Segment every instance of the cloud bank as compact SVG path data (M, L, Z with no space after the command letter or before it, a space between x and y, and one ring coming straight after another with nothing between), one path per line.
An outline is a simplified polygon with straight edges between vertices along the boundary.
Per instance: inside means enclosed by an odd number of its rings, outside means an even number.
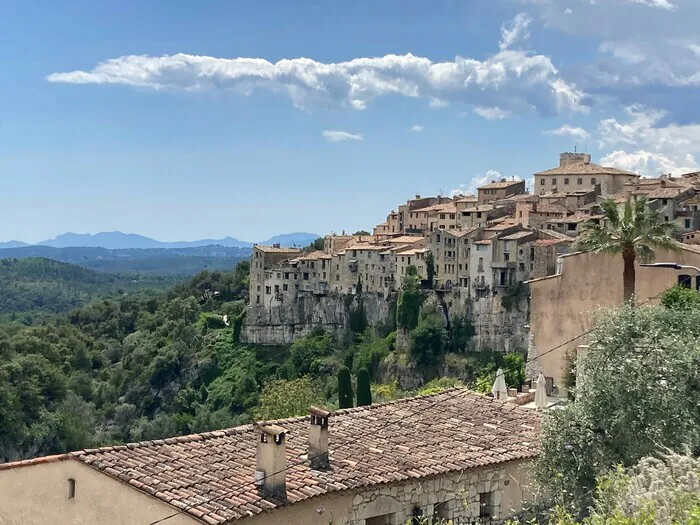
M317 106L338 106L362 111L376 98L392 95L424 100L433 107L441 107L451 103L464 103L486 108L498 108L509 115L530 112L534 108L541 114L549 115L565 112L584 112L588 110L585 93L562 78L549 57L523 50L511 49L514 44L525 37L530 21L529 16L521 14L503 28L499 52L483 60L458 56L452 61L438 62L411 54L356 58L347 62L326 63L303 57L271 62L261 58L220 58L182 53L162 56L132 55L109 59L88 70L52 73L47 78L48 82L72 84L118 84L158 90L184 90L194 92L209 90L225 90L242 95L250 95L258 91L275 92L289 97L294 105L301 108Z

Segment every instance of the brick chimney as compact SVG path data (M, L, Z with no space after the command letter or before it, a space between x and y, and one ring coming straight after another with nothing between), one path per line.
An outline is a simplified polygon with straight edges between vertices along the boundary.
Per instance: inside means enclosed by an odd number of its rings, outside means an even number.
M257 467L255 475L255 483L270 495L282 499L286 499L286 483L285 479L286 461L286 430L276 425L261 423L256 425L257 447Z
M318 470L327 470L329 467L328 442L328 427L330 412L320 408L313 406L309 408L310 418L310 427L308 449L308 457L310 461L311 468Z

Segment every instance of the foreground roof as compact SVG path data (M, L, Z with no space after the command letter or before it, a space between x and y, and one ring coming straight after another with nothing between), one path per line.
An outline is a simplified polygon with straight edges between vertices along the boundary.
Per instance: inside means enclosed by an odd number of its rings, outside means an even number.
M548 170L536 173L534 175L576 175L580 174L584 175L605 174L641 177L637 174L611 167L604 167L594 163L581 162L558 167Z
M218 525L329 493L430 476L533 457L538 453L539 416L536 412L462 389L451 389L440 393L336 412L329 418L330 467L329 471L312 470L306 462L299 464L307 452L309 417L280 420L273 422L287 431L287 502L266 497L252 484L256 467L256 433L253 425L200 434L90 450L27 462L0 465L0 470L43 461L77 460L169 504L206 523Z

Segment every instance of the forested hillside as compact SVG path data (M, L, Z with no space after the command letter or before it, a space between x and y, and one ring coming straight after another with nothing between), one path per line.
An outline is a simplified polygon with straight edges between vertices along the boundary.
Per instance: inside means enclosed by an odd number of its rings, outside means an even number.
M126 277L95 272L73 265L42 258L21 259L0 259L0 318L20 319L27 320L27 315L36 316L65 312L101 297L132 292L146 288L163 289L174 281L165 278L151 277Z
M400 397L418 390L403 390L396 378L396 370L405 370L426 382L419 392L455 385L459 380L489 390L497 366L508 368L507 381L513 385L522 380L522 357L518 354L461 355L461 346L471 333L465 325L446 330L432 312L407 316L407 301L400 303L400 324L409 318L412 352L397 347L394 327L372 328L356 321L347 341L339 342L320 330L298 340L288 348L246 346L237 342L247 297L249 262L241 262L233 272L205 272L157 295L131 294L96 301L39 326L24 326L18 323L0 323L0 462L112 443L137 441L228 427L245 422L304 414L311 404L338 407L338 373L364 377L361 402L367 402L370 378L375 401ZM437 379L441 367L455 377ZM342 402L352 401L352 392ZM85 278L96 279L89 271Z

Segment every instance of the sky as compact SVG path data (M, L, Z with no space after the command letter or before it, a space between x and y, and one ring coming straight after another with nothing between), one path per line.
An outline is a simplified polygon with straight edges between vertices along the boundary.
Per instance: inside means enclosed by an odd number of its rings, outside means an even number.
M0 24L0 241L36 242L68 231L84 233L119 230L171 241L231 236L251 242L293 230L323 233L369 229L384 220L388 212L412 196L470 192L481 183L503 176L530 180L533 173L557 166L560 151L588 151L595 161L651 176L700 170L700 33L700 3L696 0L348 0L168 1L8 0Z

